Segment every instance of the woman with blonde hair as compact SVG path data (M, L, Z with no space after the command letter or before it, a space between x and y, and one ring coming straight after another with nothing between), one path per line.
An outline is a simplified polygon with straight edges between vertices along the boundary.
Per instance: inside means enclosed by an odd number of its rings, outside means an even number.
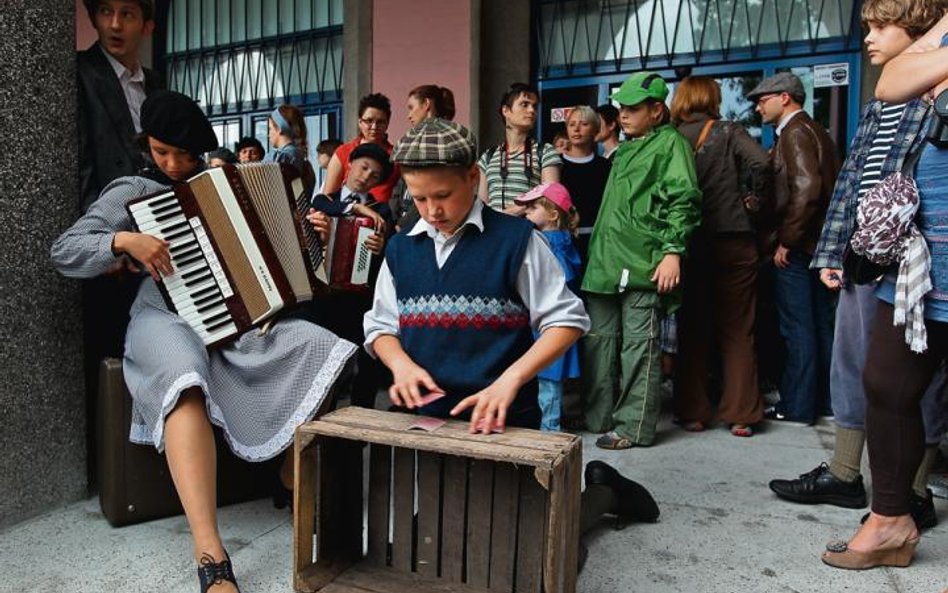
M572 108L567 118L566 128L569 142L567 150L562 154L561 182L568 190L578 212L581 223L576 245L583 259L585 259L591 233L596 220L612 164L605 158L596 154L596 138L600 130L600 118L594 109L586 105L579 105Z
M689 257L683 261L683 303L678 315L678 357L674 386L674 407L677 420L688 431L701 431L711 422L712 412L708 391L711 357L715 344L720 354L723 393L718 411L719 419L730 424L732 435L753 436L752 426L763 419L763 406L758 387L754 340L758 256L753 211L758 201L769 199L772 185L772 171L768 155L740 124L720 120L721 89L716 81L705 77L686 77L678 86L671 105L671 120L694 147L697 175L702 194L701 224L692 236L688 251ZM749 193L743 181L746 170L751 173L753 193Z

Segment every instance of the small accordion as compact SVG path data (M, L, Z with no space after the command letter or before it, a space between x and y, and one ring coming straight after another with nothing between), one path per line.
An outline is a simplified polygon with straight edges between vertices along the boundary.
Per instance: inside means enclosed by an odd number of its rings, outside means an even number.
M256 163L239 166L227 165L202 172L168 191L132 200L127 206L137 231L168 241L174 272L158 283L169 308L187 321L208 347L220 345L265 322L286 307L312 299L314 295L324 292L327 284L323 247L318 235L306 218L310 203L302 182L292 167L275 163Z
M353 217L331 217L331 230L327 245L327 256L324 264L330 288L343 291L356 292L367 292L370 288L370 271L373 261L373 254L367 246L366 241L376 233L373 220L367 217Z

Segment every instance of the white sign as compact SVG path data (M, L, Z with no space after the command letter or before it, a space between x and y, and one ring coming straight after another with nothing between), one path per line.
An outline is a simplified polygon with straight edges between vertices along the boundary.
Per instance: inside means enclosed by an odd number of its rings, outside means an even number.
M841 86L845 86L849 85L850 80L848 63L837 63L831 64L817 65L813 67L813 74L814 88Z
M570 106L565 108L552 108L550 115L550 121L554 123L559 123L566 122L572 109Z

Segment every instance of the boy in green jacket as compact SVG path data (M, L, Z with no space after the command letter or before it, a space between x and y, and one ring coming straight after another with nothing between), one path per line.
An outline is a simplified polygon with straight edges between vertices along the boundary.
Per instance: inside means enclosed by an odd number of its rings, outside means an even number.
M617 150L589 247L589 259L582 287L587 294L587 309L592 325L584 344L584 370L587 398L585 409L586 426L590 431L604 433L595 443L606 450L652 445L660 406L661 363L660 324L663 315L677 309L681 259L690 235L700 220L700 191L697 184L692 148L686 139L668 123L667 85L659 75L641 71L629 77L611 98L620 103L620 123L628 139Z

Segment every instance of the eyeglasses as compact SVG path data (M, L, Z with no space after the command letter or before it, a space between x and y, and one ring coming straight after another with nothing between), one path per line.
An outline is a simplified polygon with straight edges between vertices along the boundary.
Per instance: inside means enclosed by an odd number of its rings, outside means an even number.
M380 119L360 118L360 122L369 128L386 128L389 124L388 120L384 119Z
M778 97L782 94L771 94L762 96L757 99L756 104L758 107L761 106L769 100Z

